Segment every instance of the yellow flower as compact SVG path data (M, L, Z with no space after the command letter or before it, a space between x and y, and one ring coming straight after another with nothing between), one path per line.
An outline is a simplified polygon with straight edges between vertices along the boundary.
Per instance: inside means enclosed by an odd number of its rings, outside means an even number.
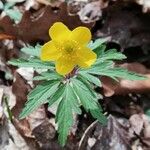
M48 42L42 46L41 56L41 60L44 61L56 61L56 70L59 74L64 75L65 75L71 72L76 65L77 67L77 65L83 68L87 68L91 66L95 61L97 56L96 55L92 50L87 47L87 45L91 39L91 33L89 29L85 27L78 27L71 31L72 30L69 30L67 26L60 22L56 22L49 30L49 34L52 40Z

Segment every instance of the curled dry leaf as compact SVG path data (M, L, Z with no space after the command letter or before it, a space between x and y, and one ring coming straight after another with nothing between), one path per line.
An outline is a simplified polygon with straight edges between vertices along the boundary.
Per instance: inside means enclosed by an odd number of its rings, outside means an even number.
M9 39L11 40L15 38L16 37L14 37L10 35L4 34L0 34L0 40Z
M113 95L124 95L133 92L138 93L142 93L149 92L150 90L150 70L148 69L143 65L139 63L126 63L119 66L122 67L134 72L139 73L149 78L145 80L132 81L123 79L118 80L120 81L118 82L117 82L107 77L103 77L102 79L102 83L104 91L104 95L108 97L112 96Z
M68 10L71 15L75 15L78 14L81 20L86 23L94 22L98 20L102 17L102 10L108 6L108 2L107 0L103 0L93 1L89 3L88 1L84 1L72 0L74 1L69 1L68 4Z
M105 126L100 125L98 122L96 122L92 124L92 128L88 133L88 137L93 137L97 140L91 149L92 150L126 150L131 150L129 138L128 133L128 127L125 126L118 122L113 116L109 116L107 125ZM88 149L87 142L87 135L82 141L83 144L80 143L81 146L82 144L82 149L80 146L79 150L83 150Z
M143 143L144 143L146 147L144 148L149 149L150 147L150 121L149 117L144 114L134 114L136 115L132 115L129 120L131 126L130 130L132 130L133 134L135 133L140 139L142 142Z
M103 17L103 24L98 24L97 29L98 29L96 35L98 37L105 37L110 36L111 38L111 42L118 43L121 48L124 49L133 47L137 47L137 46L141 47L141 49L145 50L149 49L150 39L150 30L149 25L150 27L150 22L147 20L150 20L150 16L148 14L144 14L142 13L140 8L134 3L128 3L121 1L116 0L116 2L112 5L108 5L108 6L103 12L103 14L106 14ZM137 50L133 48L132 52ZM136 59L137 61L137 57L136 55ZM141 57L141 56L142 55L138 56Z

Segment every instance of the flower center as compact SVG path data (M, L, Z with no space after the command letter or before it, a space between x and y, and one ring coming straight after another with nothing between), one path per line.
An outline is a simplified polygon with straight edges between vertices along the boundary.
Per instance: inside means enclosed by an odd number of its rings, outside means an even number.
M73 52L75 50L76 46L69 42L68 42L64 44L64 51L69 54Z
M55 41L55 45L58 50L65 56L67 55L70 59L73 57L75 57L75 53L76 55L75 51L78 49L79 49L80 46L79 45L76 41L70 40L64 40L66 41L58 42Z

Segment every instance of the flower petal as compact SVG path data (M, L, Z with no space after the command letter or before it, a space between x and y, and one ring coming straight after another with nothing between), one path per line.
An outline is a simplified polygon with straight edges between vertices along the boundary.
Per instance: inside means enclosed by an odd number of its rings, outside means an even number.
M55 22L49 30L49 34L52 40L63 41L61 40L66 40L69 36L71 32L68 28L68 27L63 24L64 23L58 22L56 24Z
M64 75L65 75L71 72L75 66L75 63L72 61L70 61L72 60L66 57L62 57L56 61L56 70L59 74Z
M40 55L41 60L46 61L52 61L56 60L60 57L61 53L55 46L53 42L51 41L48 42L42 46L41 53L41 57Z
M89 29L85 27L78 27L74 29L71 33L70 39L74 40L75 41L76 41L82 45L84 45L88 44L91 39L91 33Z
M86 47L82 47L81 49L78 49L76 54L77 56L77 63L80 67L87 68L91 66L96 60L97 56L92 50Z

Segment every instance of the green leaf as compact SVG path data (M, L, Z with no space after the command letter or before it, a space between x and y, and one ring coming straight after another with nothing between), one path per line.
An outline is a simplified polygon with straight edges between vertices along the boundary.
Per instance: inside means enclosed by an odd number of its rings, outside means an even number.
M47 99L51 96L52 96L53 93L57 91L55 90L57 90L60 83L59 81L53 81L55 82L42 83L44 84L37 87L29 94L27 103L26 104L19 117L21 118L19 119L23 119L24 118L39 107L41 105L47 102Z
M9 64L20 67L32 67L37 69L41 68L39 69L54 69L54 64L50 62L44 62L38 59L32 58L31 58L27 60L26 60L22 58L18 59L13 59L9 61L8 60L8 64Z
M80 101L79 101L77 96L74 91L73 86L72 88L71 84L68 84L68 88L67 86L68 90L68 97L71 101L72 110L76 113L79 114L83 113L82 112L80 108Z
M12 19L16 21L20 21L22 17L22 12L21 14L19 10L8 9L4 11L6 12L5 13Z
M4 7L3 3L0 1L0 9L3 9Z
M150 116L150 109L148 109L145 113L149 118Z
M42 73L38 76L34 77L33 80L58 80L59 78L59 80L63 79L63 76L60 75L56 72L44 72Z
M100 38L98 39L97 39L93 42L92 40L88 45L88 47L93 50L97 48L108 40L107 38Z
M113 78L115 80L117 80L117 78L122 78L130 80L144 80L147 78L139 74L132 72L131 72L126 69L118 67L114 67L114 65L112 61L107 61L109 60L102 62L98 64L93 65L92 67L86 70L79 70L79 74L82 73L80 74L85 73L87 73L95 75L107 76Z
M73 88L76 94L79 98L82 104L86 111L90 111L92 116L95 118L97 118L102 124L106 124L106 120L107 120L104 115L103 115L101 111L102 111L101 106L100 108L97 102L97 99L96 99L92 96L90 92L88 92L89 90L88 88L84 89L80 87L80 85L84 86L84 88L86 87L82 82L77 79L72 79Z
M14 2L7 2L6 4L5 2L4 9L5 10L7 10L14 6L16 3Z
M80 72L79 75L80 75L87 80L92 83L99 87L103 86L102 85L101 82L99 78L86 72Z
M48 101L48 107L49 107L54 103L60 99L62 99L64 94L65 89L65 85L63 83L51 97Z
M121 60L126 59L126 56L125 55L121 53L116 51L116 49L111 49L107 51L106 51L99 55L101 56L99 58L96 62L96 64L100 64L100 63L105 61L108 60Z
M79 76L78 75L76 79L80 82L78 82L78 86L84 90L91 94L91 96L97 99L98 99L97 95L98 96L96 92L93 90L93 86L91 85L89 81L88 81L80 75Z
M114 65L113 61L104 61L106 62L102 62L99 64L94 64L91 68L84 70L86 69L83 69L79 70L79 73L85 72L88 73L95 74L99 75L99 72L103 72L103 70L107 70L113 67Z
M130 80L144 80L147 78L139 74L133 72L129 72L129 71L123 68L115 67L117 68L112 68L101 71L97 71L97 73L91 72L91 73L99 75L107 76L113 78L113 79L116 78L122 78Z
M79 106L79 103L77 95L74 93L74 89L72 87L71 83L67 82L69 83L64 84L64 86L56 92L59 94L54 94L54 95L50 101L54 98L54 101L61 98L63 100L61 100L57 109L56 117L55 119L58 124L58 130L59 136L58 138L61 145L64 146L66 142L68 133L71 126L72 126L73 122L73 112L80 114L81 114L81 110Z
M29 45L25 47L21 48L21 51L29 55L34 56L40 57L41 49L41 45L38 44L34 47Z
M59 135L58 137L59 143L63 146L65 145L69 131L69 130L73 123L73 117L72 110L71 99L69 91L68 84L66 84L65 87L64 97L63 98L59 104L57 111L55 121L56 119L56 123L58 123L58 131Z
M67 99L63 98L58 107L56 117L57 115L58 121L57 119L58 127L58 131L59 135L58 137L59 143L63 146L65 145L67 138L67 136L69 132L69 130L73 123L73 117L72 113L71 102L70 103L69 99Z
M97 58L101 57L100 58L101 58L102 54L103 54L106 48L106 46L107 45L103 44L101 45L95 49L93 51L97 54Z
M96 119L103 124L106 125L107 121L106 115L105 117L102 112L101 112L99 108L96 109L90 109L90 112L94 119L95 118Z

